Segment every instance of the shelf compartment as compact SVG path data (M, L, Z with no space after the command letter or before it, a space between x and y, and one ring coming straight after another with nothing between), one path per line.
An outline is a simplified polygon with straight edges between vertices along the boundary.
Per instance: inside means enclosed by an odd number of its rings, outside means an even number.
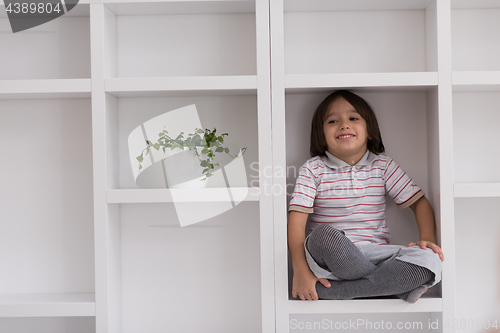
M8 274L0 274L0 294L72 293L93 292L95 288L94 261L94 240L92 178L92 122L91 99L54 99L0 100L0 149L8 153L6 161L0 168L2 176L2 190L0 194L0 253L9 253L0 257L0 265Z
M0 99L27 99L50 98L90 98L91 86L91 79L62 79L60 80L0 80Z
M461 1L451 12L451 35L452 57L452 71L500 71L500 38L500 3L491 1L468 1Z
M241 75L255 75L257 71L256 50L256 26L255 1L218 1L150 3L113 3L104 5L105 37L108 42L105 46L105 78L156 77L222 76ZM135 28L141 25L141 29Z
M500 197L500 183L454 183L454 196L457 198L462 198L485 197Z
M227 95L235 94L244 95L256 95L257 91L257 78L254 74L247 76L204 77L153 78L117 78L105 80L105 91L110 94L117 97L133 97L172 96L182 94L183 92L187 95L197 94L212 95L222 94Z
M90 317L95 316L95 298L94 294L86 293L80 294L4 294L0 295L0 317Z
M0 43L3 47L0 53L0 71L2 80L25 80L48 79L75 79L90 78L90 30L89 5L79 4L67 14L54 20L21 32L13 33L3 5L0 8Z
M460 72L452 72L452 82L454 91L500 91L500 71L464 71Z
M129 149L129 136L139 126L146 123L148 130L148 140L154 141L166 125L170 136L176 137L180 132L192 133L196 127L211 129L217 127L217 133L229 133L224 139L224 143L233 153L244 147L248 147L240 162L245 165L246 179L240 179L235 183L231 183L231 187L258 187L258 169L254 167L252 163L258 163L257 124L258 120L257 105L257 94L247 95L204 94L196 92L172 92L172 95L156 97L116 97L110 94L106 94L106 111L109 128L107 132L108 180L108 190L149 188L166 189L167 184L162 166L163 153L153 150L152 154L146 157L154 156L154 164L144 165L139 177L138 172L139 163L135 159L147 145L144 140L144 147L139 143L145 138L140 136L134 140L140 140ZM224 179L214 174L208 181L207 188L228 187ZM149 122L159 116L165 117L161 120ZM174 116L168 115L169 111L177 110ZM180 109L192 105L196 105L196 113L192 107ZM165 200L157 197L153 200ZM140 182L136 183L135 175Z
M497 148L498 134L500 119L499 104L500 106L500 91L454 91L452 96L453 112L453 161L454 169L453 171L454 183L496 183L500 182L500 174L498 173L497 166L500 162L500 156L496 154Z
M288 301L290 314L307 314L330 313L390 313L413 312L442 312L443 307L441 298L427 298L423 297L415 303L411 304L399 299L368 299L346 300L326 300L310 301L292 300Z
M437 9L435 1L409 1L402 4L396 1L386 1L382 4L371 1L313 1L301 2L294 0L284 0L284 60L286 74L354 73L424 72L437 70Z
M439 160L436 156L438 151L437 142L438 131L436 118L438 117L437 98L438 87L434 86L427 91L422 91L418 88L406 91L380 91L381 87L360 88L351 90L368 101L377 117L387 155L394 159L403 170L408 173L424 192L436 211L438 210L440 190L435 181L438 177ZM324 98L336 89L326 89L321 93L312 88L311 92L292 93L287 91L285 98L285 105L287 176L287 195L292 194L298 171L305 161L311 157L309 153L309 140L310 128L314 111ZM398 209L393 201L388 198L386 212L388 225L391 231L392 238L391 243L405 245L418 238L418 228L411 215L407 211Z
M119 205L119 215L120 261L121 265L119 278L110 282L112 285L121 284L122 314L121 319L124 332L206 332L209 326L211 332L256 332L261 330L260 297L260 257L259 202L243 203L220 215L194 226L177 228L176 212L173 205L146 204L139 205ZM191 210L196 210L198 206L192 206ZM243 283L246 288L238 288Z
M203 189L129 189L107 190L107 203L153 203L178 202L221 202L232 201L228 194L228 190L230 190L232 199L240 198L238 201L259 201L259 188L207 188Z
M498 240L500 233L500 221L499 216L500 198L456 198L454 206L455 241L456 279L456 318L464 318L483 323L498 321L500 312L499 290L500 270L500 254ZM468 326L470 332L487 332L486 327L476 326L475 330ZM472 224L479 228L471 228ZM474 272L481 272L475 275ZM472 307L471 304L478 304ZM473 279L474 283L470 283Z
M422 72L418 73L360 73L338 74L320 74L298 75L285 75L285 88L287 92L298 92L311 90L324 89L334 90L340 88L344 89L363 88L374 88L398 90L409 90L413 91L418 90L427 90L437 86L438 82L438 77L437 72Z

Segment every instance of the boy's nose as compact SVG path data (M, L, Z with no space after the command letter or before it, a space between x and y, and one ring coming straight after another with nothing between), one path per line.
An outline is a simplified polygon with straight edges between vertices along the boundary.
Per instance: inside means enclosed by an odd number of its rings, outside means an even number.
M349 122L347 121L343 121L345 122L341 123L341 129L349 129L350 127Z

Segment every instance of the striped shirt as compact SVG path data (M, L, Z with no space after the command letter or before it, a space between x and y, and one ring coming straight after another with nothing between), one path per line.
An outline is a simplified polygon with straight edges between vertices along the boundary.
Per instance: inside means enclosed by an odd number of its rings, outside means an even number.
M425 194L402 169L395 163L393 159L383 154L377 155L367 151L363 157L355 166L351 166L326 151L326 156L319 156L309 159L301 168L290 203L289 211L293 210L310 214L309 219L312 228L325 223L330 223L335 228L343 230L348 238L355 243L390 244L390 238L389 229L386 224L385 210L386 206L385 197L386 193L393 199L400 209L407 208Z

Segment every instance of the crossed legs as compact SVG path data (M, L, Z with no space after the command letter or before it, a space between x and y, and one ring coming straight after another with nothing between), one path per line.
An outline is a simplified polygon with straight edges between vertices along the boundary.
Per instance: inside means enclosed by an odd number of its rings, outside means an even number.
M369 261L353 243L339 230L325 224L314 229L308 240L307 247L311 255L318 264L324 268L328 268L333 274L342 279L342 281L331 281L331 288L326 288L320 282L315 285L320 299L351 299L359 297L369 297L395 295L411 303L415 302L428 289L422 285L434 278L434 274L426 268L395 259L387 261L378 267Z

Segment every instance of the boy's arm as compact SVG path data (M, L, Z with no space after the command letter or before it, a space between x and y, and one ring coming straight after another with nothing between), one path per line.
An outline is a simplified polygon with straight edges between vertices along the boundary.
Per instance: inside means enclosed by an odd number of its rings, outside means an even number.
M307 221L308 214L296 211L291 211L289 215L288 228L288 245L292 263L294 275L293 278L292 297L304 300L317 300L318 296L316 290L316 282L319 281L326 287L330 287L330 282L326 279L318 279L311 271L307 263L304 247L305 235L305 228Z
M420 241L416 243L409 243L408 246L413 246L417 245L424 249L428 247L432 249L436 253L438 253L441 260L444 261L444 256L440 247L436 245L435 228L435 224L433 212L432 208L429 202L425 196L423 196L410 206L410 207L414 213L417 224L420 234Z

